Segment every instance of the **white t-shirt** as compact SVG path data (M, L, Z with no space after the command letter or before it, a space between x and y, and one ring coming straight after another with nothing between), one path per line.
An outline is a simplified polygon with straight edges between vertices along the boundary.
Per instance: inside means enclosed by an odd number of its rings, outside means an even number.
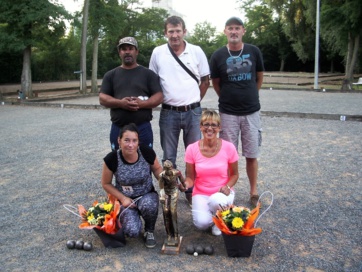
M182 106L191 104L200 101L200 91L199 86L195 80L182 68L172 55L166 43L155 48L152 53L149 68L159 75L164 97L163 103L175 106ZM210 74L209 65L205 54L199 46L193 45L185 41L186 45L184 52L178 57L192 73L199 79Z

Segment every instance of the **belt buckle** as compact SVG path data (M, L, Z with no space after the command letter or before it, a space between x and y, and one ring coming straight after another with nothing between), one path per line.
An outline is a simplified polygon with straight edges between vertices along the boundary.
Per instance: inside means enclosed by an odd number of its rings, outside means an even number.
M174 107L177 112L184 112L188 111L188 106L177 106L179 107Z

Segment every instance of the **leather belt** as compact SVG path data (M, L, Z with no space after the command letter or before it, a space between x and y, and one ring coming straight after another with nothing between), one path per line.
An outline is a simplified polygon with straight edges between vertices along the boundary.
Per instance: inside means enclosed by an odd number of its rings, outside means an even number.
M186 112L190 110L194 109L198 107L200 107L200 103L198 102L183 106L173 106L166 104L162 104L162 109L172 110L180 112Z

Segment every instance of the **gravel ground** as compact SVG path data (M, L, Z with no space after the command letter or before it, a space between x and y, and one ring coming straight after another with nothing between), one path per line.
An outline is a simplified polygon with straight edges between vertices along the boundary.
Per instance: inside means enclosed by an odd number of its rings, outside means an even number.
M274 205L260 220L258 224L264 231L256 237L251 258L228 258L222 237L214 237L210 233L197 231L192 224L191 212L183 196L179 200L178 212L180 233L183 237L181 252L176 256L164 255L160 253L165 234L162 217L160 212L155 234L158 243L155 249L146 249L141 239L128 239L126 248L105 249L94 231L78 229L80 219L63 208L64 204L91 206L92 202L105 196L100 184L102 159L109 151L108 135L109 131L109 111L105 109L92 109L14 106L2 105L0 109L0 128L1 132L0 153L0 179L2 205L1 216L0 254L1 271L252 271L362 271L362 203L361 190L362 146L361 141L362 127L361 122L343 122L336 120L263 116L263 146L259 166L259 192L270 191L274 194ZM240 179L236 187L236 205L247 205L249 187L245 172L244 158L240 158ZM196 257L185 254L185 247L189 244L213 245L216 253L211 256L203 255ZM94 251L68 250L65 245L67 240L80 238L93 242ZM159 111L155 111L152 124L155 136L155 150L160 159L162 154L158 139L158 121ZM178 163L183 171L183 146L181 142ZM270 202L270 196L263 199L263 211Z
M272 115L276 113L288 116L316 118L340 120L340 114L347 117L357 115L362 121L362 93L323 92L292 90L269 90L263 89L259 91L262 108L262 112L266 115ZM29 104L36 104L40 106L54 106L59 107L62 103L64 107L83 107L102 108L99 104L98 96L87 96L89 97L45 101L37 103L31 102ZM209 88L202 102L203 107L218 109L218 98L213 88Z

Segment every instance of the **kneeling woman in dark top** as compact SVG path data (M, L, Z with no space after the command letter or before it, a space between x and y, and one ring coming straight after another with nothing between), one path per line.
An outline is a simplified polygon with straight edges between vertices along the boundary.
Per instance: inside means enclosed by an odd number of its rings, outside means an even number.
M137 128L135 124L127 124L120 131L118 142L121 149L110 152L104 159L101 184L105 191L118 199L122 205L120 218L120 222L126 236L131 237L138 237L142 232L142 222L140 217L142 217L145 223L144 230L144 236L145 246L149 248L155 247L156 243L154 236L154 229L158 214L158 207L159 203L158 194L155 190L153 185L152 174L157 178L163 170L159 162L153 149L147 146L139 146L139 137ZM113 174L115 178L115 186L112 183Z

